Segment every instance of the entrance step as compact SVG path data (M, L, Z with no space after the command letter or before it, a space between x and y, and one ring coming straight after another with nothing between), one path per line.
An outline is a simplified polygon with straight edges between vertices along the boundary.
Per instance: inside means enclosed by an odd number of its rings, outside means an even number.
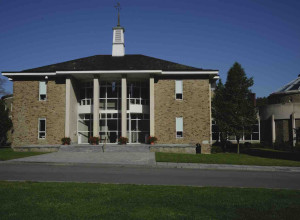
M116 145L108 144L106 145L65 145L60 147L59 152L98 152L102 153L109 152L150 152L149 145L128 145L130 144L124 145Z

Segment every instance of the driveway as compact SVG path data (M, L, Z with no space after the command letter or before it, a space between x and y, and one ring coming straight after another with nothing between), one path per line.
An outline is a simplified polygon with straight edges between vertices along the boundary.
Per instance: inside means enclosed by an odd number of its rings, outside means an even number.
M83 146L79 145L77 146L62 146L58 152L51 153L28 157L11 160L9 162L25 162L48 163L84 163L99 164L136 165L155 165L155 153L149 151L149 146L130 146L108 145L104 147L100 146L93 146L87 145Z

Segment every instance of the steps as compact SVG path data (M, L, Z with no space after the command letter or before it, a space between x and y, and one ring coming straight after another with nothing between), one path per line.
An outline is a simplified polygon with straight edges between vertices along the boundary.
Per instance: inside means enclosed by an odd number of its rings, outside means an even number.
M116 152L143 152L145 153L150 152L149 145L116 145L108 144L106 145L69 145L65 145L60 147L59 152L93 152L97 153Z

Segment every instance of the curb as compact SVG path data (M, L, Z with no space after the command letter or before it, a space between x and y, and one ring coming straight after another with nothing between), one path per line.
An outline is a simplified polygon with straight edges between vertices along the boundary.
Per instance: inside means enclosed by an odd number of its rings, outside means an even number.
M35 164L56 165L65 166L72 165L95 166L107 166L120 167L155 168L165 168L188 169L211 170L220 170L220 171L224 170L245 171L271 172L293 172L300 173L300 167L293 167L271 166L266 166L244 165L239 165L217 164L210 164L188 163L178 163L160 162L156 162L153 164L124 164L102 163L86 163L64 162L40 162L18 161L0 161L0 165L3 164Z

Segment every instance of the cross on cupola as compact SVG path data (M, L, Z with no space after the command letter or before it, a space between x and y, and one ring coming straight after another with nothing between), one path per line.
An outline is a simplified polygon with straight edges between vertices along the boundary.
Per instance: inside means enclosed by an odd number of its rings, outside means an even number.
M120 26L120 14L121 6L119 2L113 7L115 7L118 13L118 22L117 26L113 28L113 41L112 52L112 56L123 56L125 55L125 51L124 34L125 30L124 28Z

